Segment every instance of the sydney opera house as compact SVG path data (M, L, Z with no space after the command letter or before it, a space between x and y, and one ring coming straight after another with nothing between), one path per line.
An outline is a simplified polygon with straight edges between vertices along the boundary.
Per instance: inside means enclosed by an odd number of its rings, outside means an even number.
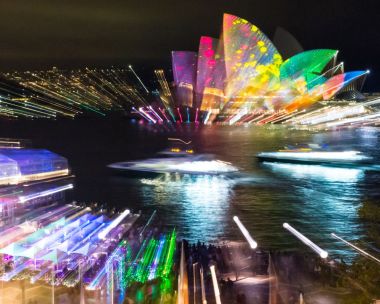
M273 43L268 38L258 27L243 19L229 14L224 14L222 32L219 39L205 36L201 36L198 52L186 51L172 51L172 65L174 84L174 100L179 101L180 105L192 108L195 113L195 119L205 123L210 122L221 122L230 124L255 122L261 124L285 120L307 109L311 109L317 102L328 101L339 95L354 97L360 96L360 92L367 74L367 70L345 72L343 63L337 61L338 50L328 49L318 49L303 51L297 42L289 33L284 30L277 31ZM166 98L166 106L171 107L168 100ZM277 50L275 43L279 46Z
M83 115L105 116L111 113L117 113L155 124L167 123L240 124L280 124L324 128L369 124L380 125L379 99L365 98L361 91L369 70L344 72L344 63L338 61L338 50L328 49L317 49L304 51L295 38L289 33L281 28L276 31L272 43L260 29L246 20L226 13L223 18L222 33L218 39L205 36L201 36L198 52L188 51L173 51L171 55L173 77L166 77L163 69L154 70L154 77L146 84L130 64L127 68L88 68L76 70L63 70L55 68L47 71L37 71L13 72L0 75L0 116L12 119L23 117L29 119L42 118L46 119L73 118Z

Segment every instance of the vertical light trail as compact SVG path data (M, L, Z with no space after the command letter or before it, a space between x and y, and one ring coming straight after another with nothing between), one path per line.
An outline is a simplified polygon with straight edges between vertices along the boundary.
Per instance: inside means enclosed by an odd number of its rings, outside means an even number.
M187 119L187 123L190 123L190 118L189 109L190 108L186 107Z
M199 108L196 108L195 121L196 124L200 123L198 121L198 116Z
M203 272L203 268L201 265L200 272L201 286L202 300L202 304L207 304L206 296L205 291L204 276Z
M150 271L149 273L148 280L151 280L155 278L156 276L157 268L159 264L160 259L163 252L164 244L165 246L166 238L164 234L159 241L158 248L156 249L156 253L153 262L150 267Z
M167 109L173 120L173 122L176 122L175 116L173 112L169 107L168 109Z
M216 276L215 270L215 266L213 265L211 266L210 267L211 273L213 285L214 291L215 296L216 304L221 304L220 293Z
M177 111L180 119L180 123L183 123L182 116L179 108L177 106Z

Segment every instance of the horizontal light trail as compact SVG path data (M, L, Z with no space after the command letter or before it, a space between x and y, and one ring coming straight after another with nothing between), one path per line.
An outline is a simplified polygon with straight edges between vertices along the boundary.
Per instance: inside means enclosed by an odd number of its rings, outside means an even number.
M19 199L20 203L24 203L31 200L38 198L43 197L57 193L70 189L73 189L73 184L69 184L67 185L55 188L40 192L31 194L32 195L19 196Z

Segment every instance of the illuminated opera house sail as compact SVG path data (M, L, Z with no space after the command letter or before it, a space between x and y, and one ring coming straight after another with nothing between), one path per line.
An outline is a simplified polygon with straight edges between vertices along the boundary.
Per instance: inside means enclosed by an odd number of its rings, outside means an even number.
M300 52L288 58L283 57L276 47L260 29L246 20L229 14L224 14L221 38L201 37L198 52L182 51L172 51L172 57L173 77L175 94L178 106L191 107L195 110L203 113L202 122L208 122L217 121L232 124L239 122L258 122L265 123L283 118L310 107L317 102L331 99L350 85L355 89L360 90L368 71L362 71L344 72L343 63L337 62L338 51L330 49L317 49Z

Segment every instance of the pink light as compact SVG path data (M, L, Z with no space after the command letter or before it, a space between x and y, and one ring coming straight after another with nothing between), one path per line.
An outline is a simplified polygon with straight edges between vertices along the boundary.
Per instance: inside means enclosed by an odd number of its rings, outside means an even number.
M182 116L178 107L177 106L177 111L179 115L180 121L181 124L183 122L182 117Z
M196 124L200 123L198 121L198 116L199 108L196 108L195 122Z
M157 121L146 112L144 110L141 106L139 109L139 113L140 112L150 120L151 122L156 123Z

